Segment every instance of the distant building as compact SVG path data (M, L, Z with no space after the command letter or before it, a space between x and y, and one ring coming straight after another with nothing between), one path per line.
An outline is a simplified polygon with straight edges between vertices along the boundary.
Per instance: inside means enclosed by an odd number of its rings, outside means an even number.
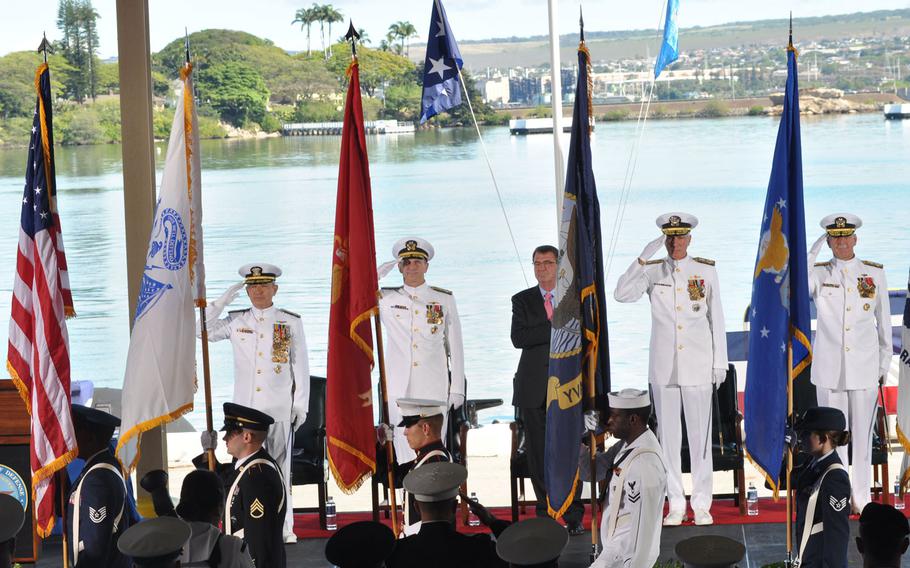
M483 99L486 103L504 107L510 100L510 82L508 78L503 76L498 77L486 80L483 84Z
M508 100L512 103L534 106L542 103L543 86L540 77L514 77L509 79L510 99Z

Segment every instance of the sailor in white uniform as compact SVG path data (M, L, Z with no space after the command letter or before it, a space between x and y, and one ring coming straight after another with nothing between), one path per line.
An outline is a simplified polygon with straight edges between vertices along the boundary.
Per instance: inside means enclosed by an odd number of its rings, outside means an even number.
M817 329L813 344L811 379L817 390L818 405L840 409L846 415L852 439L853 470L851 478L853 508L858 514L870 500L872 437L879 384L887 374L892 358L892 345L888 289L883 265L859 259L853 254L857 239L855 231L863 225L860 218L847 212L826 216L820 223L825 232L813 245L809 253L809 289L817 308ZM834 257L826 262L815 262L824 242L831 248ZM842 463L848 464L847 446L837 447Z
M713 523L710 511L713 498L713 459L711 445L712 390L725 381L728 363L724 320L717 275L713 260L688 256L687 250L691 240L690 232L698 225L697 217L684 213L667 213L657 218L656 222L663 235L647 245L641 255L618 280L614 295L617 301L625 303L635 302L647 293L651 303L652 325L650 345L649 377L658 423L658 434L668 472L667 486L669 510L663 524L669 526L680 525L686 516L686 503L682 480L681 453L682 431L680 423L681 409L685 416L693 481L691 503L696 525L709 525ZM648 260L664 245L669 256L658 260Z
M264 263L253 263L241 266L238 272L244 280L228 289L226 293L207 307L206 314L209 342L231 339L234 356L234 387L233 402L265 413L274 418L275 423L269 430L265 446L272 458L280 465L288 496L291 494L291 451L295 430L305 421L308 410L310 381L306 340L300 315L275 307L272 301L278 289L275 280L283 273L279 267ZM227 317L218 319L224 308L237 298L243 285L252 303L252 308L230 311ZM297 541L293 531L293 507L288 506L284 527L284 541L290 543Z
M650 409L649 393L635 388L609 393L610 414L607 423L607 430L619 440L620 448L612 463L612 474L601 520L600 535L602 550L593 563L591 568L652 568L660 552L661 518L667 483L667 474L658 440L647 426ZM589 429L599 421L596 411L590 411L585 420ZM607 473L598 459L597 479L603 479ZM588 449L583 447L581 454L586 458Z
M393 440L397 463L402 464L415 460L416 454L409 446L402 427L398 425L403 417L395 401L401 398L424 399L446 401L446 408L459 408L465 401L464 359L461 326L454 297L450 291L427 285L425 278L429 262L433 258L434 249L427 241L416 237L400 239L392 248L404 281L403 286L381 289L379 301L380 317L383 326L385 345L385 360L388 389L390 424L395 425Z

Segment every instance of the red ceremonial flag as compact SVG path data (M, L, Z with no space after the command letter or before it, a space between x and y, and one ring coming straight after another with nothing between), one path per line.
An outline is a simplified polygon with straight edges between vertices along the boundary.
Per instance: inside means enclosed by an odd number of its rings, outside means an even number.
M50 81L48 68L45 62L36 71L35 86L38 93L29 149L25 186L21 206L20 226L9 331L7 368L22 397L31 416L31 445L32 497L38 533L42 538L50 534L54 521L54 473L66 466L77 453L70 409L70 365L66 318L74 314L56 199Z
M348 69L349 82L342 135L332 265L332 282L328 350L326 415L328 459L337 484L343 492L352 493L376 470L375 452L376 442L373 421L371 373L374 360L370 317L378 314L377 292L378 288L370 180L360 89L358 64L356 58Z

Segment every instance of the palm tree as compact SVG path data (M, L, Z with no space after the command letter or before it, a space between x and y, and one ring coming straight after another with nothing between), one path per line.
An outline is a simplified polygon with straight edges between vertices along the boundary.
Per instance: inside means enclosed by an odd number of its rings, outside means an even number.
M404 52L406 56L409 56L409 40L418 36L415 26L408 21L397 22L399 36L402 42Z
M295 18L292 22L292 24L301 23L301 31L306 26L307 38L307 55L309 56L311 51L310 47L311 27L312 23L316 21L314 10L309 8L301 8L296 11Z
M329 30L329 38L331 38L331 32L332 24L335 23L342 22L344 18L341 12L337 10L330 4L321 7L324 9L323 16L328 24ZM329 47L326 57L327 58L331 56L331 44Z
M391 24L386 35L386 40L390 48L394 49L400 55L403 49L403 41L400 46L395 43L403 37L400 22L396 22Z
M321 42L324 55L326 53L325 42L325 34L324 25L326 21L326 10L327 6L321 5L314 3L311 9L313 21L319 23L320 27Z

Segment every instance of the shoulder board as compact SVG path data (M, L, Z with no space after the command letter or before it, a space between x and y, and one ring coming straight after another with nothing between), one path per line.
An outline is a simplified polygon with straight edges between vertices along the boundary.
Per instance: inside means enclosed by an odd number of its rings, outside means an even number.
M658 259L654 260L650 260L645 263L645 265L652 265L659 264L663 262L663 259Z
M879 269L883 269L883 265L879 263L871 261L866 260L862 260L862 263L865 265L874 267Z
M247 312L251 310L251 308L245 308L247 309L243 309L228 311L229 315L235 315Z
M693 257L693 261L707 265L714 266L715 264L715 260L699 257Z
M440 292L448 295L452 295L453 293L449 290L441 288L434 286L430 286L430 288L438 292Z
M277 310L281 312L297 318L299 319L301 317L299 314L292 312L288 310L279 308L279 310Z
M830 261L826 261L828 262L817 262L813 265L816 267L826 267L830 265Z

